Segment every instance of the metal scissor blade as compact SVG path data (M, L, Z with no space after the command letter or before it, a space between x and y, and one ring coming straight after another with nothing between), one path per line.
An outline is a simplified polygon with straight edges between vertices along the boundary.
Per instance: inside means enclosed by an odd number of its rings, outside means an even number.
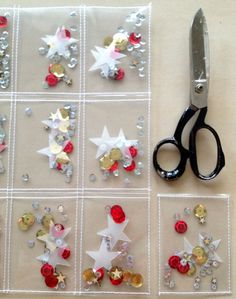
M209 83L209 44L207 26L205 17L203 13L202 9L199 9L195 15L193 21L190 32L190 76L191 80L190 89L190 95L191 103L198 108L202 108L207 106L207 102Z

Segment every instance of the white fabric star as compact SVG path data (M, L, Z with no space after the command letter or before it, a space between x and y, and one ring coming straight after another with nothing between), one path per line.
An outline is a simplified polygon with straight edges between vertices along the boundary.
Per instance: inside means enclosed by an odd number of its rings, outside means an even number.
M190 255L192 254L192 249L193 251L194 246L192 246L192 244L187 240L188 239L184 237L184 250L183 250L179 252L177 252L177 254L179 257L183 257L184 253L188 253L186 254Z
M116 65L122 63L116 59L120 59L126 57L126 55L118 52L115 49L115 48L114 44L111 44L110 46L106 48L102 48L97 46L95 46L96 50L91 50L92 53L96 61L91 67L89 70L89 71L93 71L99 69L101 69L103 73L106 78L108 77L109 70L110 68L114 68Z
M121 252L118 252L108 251L107 246L105 239L103 239L101 243L100 247L98 251L86 251L87 254L95 260L94 267L93 267L96 271L99 269L104 267L105 269L109 270L112 266L112 260L113 260L121 254Z
M104 154L113 148L115 143L117 139L118 138L111 137L106 126L105 126L102 133L102 136L98 138L90 138L89 140L93 143L98 146L96 157L96 159L97 159Z
M204 248L204 249L207 253L210 260L217 261L221 263L224 261L218 256L219 255L215 252L219 246L221 242L221 239L215 240L210 242L210 245L212 246L207 246L204 242L204 238L206 237L202 234L199 234L199 245Z
M120 129L120 131L116 141L114 145L116 147L118 147L121 151L124 157L127 157L131 159L131 155L129 149L129 147L137 145L138 141L139 140L130 140L126 139L126 138L122 129Z
M49 233L43 234L45 235L39 236L36 238L39 240L45 242L47 248L52 252L56 250L58 248L64 248L68 245L67 244L64 239L69 233L71 230L71 228L68 228L56 233L55 235L55 226L53 222L51 220L50 226Z
M64 25L63 27L58 27L57 31L56 31L55 35L46 35L46 37L43 37L42 40L49 46L49 50L47 54L48 59L49 58L51 58L56 54L57 54L64 57L66 59L68 59L70 55L70 52L68 48L70 45L76 43L77 41L76 39L69 37L66 36L66 33Z
M50 168L54 168L54 164L56 159L56 155L51 153L51 151L49 147L48 147L37 151L37 153L48 156L49 158L49 166Z
M55 251L51 253L48 251L43 254L43 255L36 257L36 259L44 263L47 263L51 265L55 268L57 265L66 266L70 266L70 265L65 259L60 256L60 252L58 251L61 249L56 249Z
M108 228L107 226L107 228L103 230L98 232L97 234L101 236L108 237L110 238L110 243L111 249L113 249L117 242L120 240L124 241L129 242L131 241L124 232L123 232L129 221L129 219L127 219L123 222L122 223L118 223L114 222L114 221L110 215L107 215Z

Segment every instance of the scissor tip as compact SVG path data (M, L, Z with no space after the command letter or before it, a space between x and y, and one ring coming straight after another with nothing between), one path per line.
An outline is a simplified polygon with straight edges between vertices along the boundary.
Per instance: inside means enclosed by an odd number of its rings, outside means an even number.
M202 16L200 17L204 16L204 14L202 8L200 8L196 13L195 17L196 16Z

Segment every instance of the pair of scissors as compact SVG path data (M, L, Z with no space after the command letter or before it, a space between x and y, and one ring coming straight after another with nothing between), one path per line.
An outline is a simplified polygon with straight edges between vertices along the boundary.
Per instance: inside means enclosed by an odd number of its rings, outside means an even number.
M207 103L209 83L209 47L208 34L206 20L202 10L200 8L195 15L192 24L190 32L190 104L181 117L178 123L173 137L165 139L156 145L153 154L153 164L156 171L161 177L169 181L179 178L184 173L187 161L189 158L192 170L199 179L208 180L215 178L219 173L225 164L225 159L220 140L218 135L212 127L205 123L205 119L207 112ZM208 175L204 175L199 172L196 148L196 138L197 134L200 129L204 129L209 130L215 139L217 148L217 159L215 169ZM171 144L177 147L180 154L180 161L178 165L174 170L168 171L161 168L158 162L158 152L162 146L167 144ZM190 119L194 116L196 112L200 112L190 132L189 139L189 149L184 148L181 141L183 130Z

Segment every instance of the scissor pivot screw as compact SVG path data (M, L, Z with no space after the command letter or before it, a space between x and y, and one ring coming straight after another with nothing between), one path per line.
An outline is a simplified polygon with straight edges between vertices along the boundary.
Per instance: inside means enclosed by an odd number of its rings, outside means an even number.
M204 88L205 87L201 84L197 84L195 88L195 92L199 94L203 92Z

